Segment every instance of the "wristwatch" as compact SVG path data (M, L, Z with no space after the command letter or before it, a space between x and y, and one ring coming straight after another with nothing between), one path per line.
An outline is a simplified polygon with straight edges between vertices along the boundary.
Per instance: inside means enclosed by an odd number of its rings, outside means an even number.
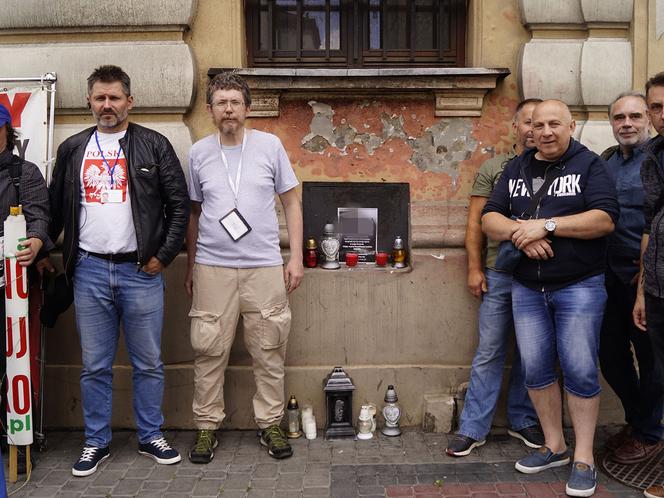
M556 222L554 219L550 218L546 219L544 224L544 228L548 233L549 234L553 235L554 232L557 226Z

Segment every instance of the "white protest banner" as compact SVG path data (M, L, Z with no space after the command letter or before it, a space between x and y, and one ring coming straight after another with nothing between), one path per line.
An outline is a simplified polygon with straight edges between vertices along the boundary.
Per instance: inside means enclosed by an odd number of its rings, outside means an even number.
M26 267L20 265L14 254L22 248L21 243L26 237L26 221L19 207L12 207L10 214L4 222L4 258L6 285L5 289L6 327L7 411L7 422L6 431L9 445L23 446L33 444L32 399L30 373L30 353L28 331L28 300L29 288Z
M14 151L20 157L37 165L46 179L47 144L48 130L47 105L47 89L45 85L39 84L27 85L23 83L6 83L0 83L0 103L9 110L12 120L12 127L18 131L19 135Z

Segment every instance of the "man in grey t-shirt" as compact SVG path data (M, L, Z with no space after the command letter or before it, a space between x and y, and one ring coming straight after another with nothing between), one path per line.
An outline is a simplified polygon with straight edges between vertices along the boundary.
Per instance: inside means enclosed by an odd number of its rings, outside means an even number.
M301 204L295 189L298 182L279 137L268 133L243 128L251 103L250 91L245 81L235 73L221 73L210 82L207 89L207 110L219 132L194 143L189 156L191 212L187 235L188 269L185 284L188 294L193 297L191 311L191 342L195 353L193 414L198 431L196 441L188 456L193 463L210 463L217 443L215 433L224 419L224 376L239 317L243 318L244 340L252 359L257 390L253 402L256 423L261 430L261 442L275 459L292 456L292 449L279 425L284 414L284 363L291 318L288 295L299 286L303 278L302 247L303 234ZM284 268L279 243L279 230L275 207L275 193L279 196L285 212L290 245L290 260Z

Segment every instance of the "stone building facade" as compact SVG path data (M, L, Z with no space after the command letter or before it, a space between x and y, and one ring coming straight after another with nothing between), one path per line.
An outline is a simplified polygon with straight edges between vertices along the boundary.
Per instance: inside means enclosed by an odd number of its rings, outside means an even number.
M214 130L205 111L205 84L212 68L241 68L256 92L250 126L275 133L282 139L300 181L408 182L411 196L411 271L398 273L307 270L303 286L292 297L293 323L288 352L287 390L323 416L322 380L335 364L344 366L356 385L355 400L381 403L387 384L395 384L404 410L403 425L421 425L426 394L453 394L467 378L476 342L477 302L467 293L463 241L468 194L476 171L486 159L511 149L511 119L516 103L523 97L559 98L570 104L578 121L577 137L597 152L613 142L605 107L621 90L642 89L647 77L664 69L664 0L468 0L464 62L455 67L375 67L363 68L249 67L246 15L248 0L132 0L59 2L44 0L4 0L0 20L0 77L22 77L57 72L55 143L94 123L85 105L85 78L98 64L119 64L131 75L135 106L132 118L169 136L186 170L190 144ZM189 343L188 302L183 286L186 258L183 252L166 272L167 315L162 349L166 370L165 416L168 427L191 427L192 353ZM46 424L53 426L80 426L80 353L71 312L48 334ZM228 428L251 428L253 383L250 360L238 333L227 377ZM130 372L125 351L120 352L115 369L114 425L131 427ZM601 422L620 420L620 409L607 390L602 405Z

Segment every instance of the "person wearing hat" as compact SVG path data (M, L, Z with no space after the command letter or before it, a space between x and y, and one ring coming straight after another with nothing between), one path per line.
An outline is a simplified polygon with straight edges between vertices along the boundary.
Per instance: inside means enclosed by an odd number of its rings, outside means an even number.
M48 192L45 181L38 166L12 153L19 134L12 128L10 111L0 103L0 256L4 251L4 220L9 216L10 206L22 205L27 225L27 239L22 242L24 249L15 254L20 265L28 267L35 261L40 253L50 250L53 246L48 236L49 212ZM0 340L4 345L6 340L5 299L0 297L0 331L2 335ZM4 256L0 260L0 294L4 296L5 279L4 266ZM6 357L3 353L0 357L0 368L3 375L2 393L6 393L4 380L6 369ZM5 400L3 399L1 411L5 413Z
M52 247L48 234L49 212L48 193L44 179L36 165L12 153L18 134L11 124L11 116L9 110L4 106L0 104L0 217L3 222L9 214L10 206L22 205L27 225L27 240L23 242L24 250L18 252L16 256L22 267L32 265L41 249L48 250ZM13 168L21 174L18 178L20 185L16 186L12 174ZM0 287L4 287L4 267L0 273ZM0 225L0 241L3 236L3 225Z

